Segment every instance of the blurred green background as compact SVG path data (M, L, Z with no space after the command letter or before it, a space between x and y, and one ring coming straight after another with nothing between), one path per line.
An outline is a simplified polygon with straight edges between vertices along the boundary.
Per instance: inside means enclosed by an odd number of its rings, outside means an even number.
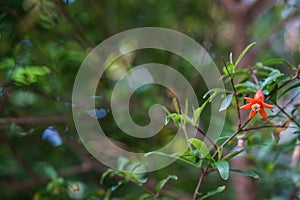
M221 70L223 66L221 57L228 58L230 51L236 56L248 43L254 41L258 43L244 64L246 68L253 62L271 58L283 58L296 65L300 63L300 0L258 1L227 1L175 0L34 0L0 0L0 131L0 199L104 199L108 187L117 180L111 179L100 185L100 177L106 167L89 155L79 140L72 119L72 87L78 70L83 60L94 47L111 36L123 31L139 27L162 27L179 31L191 37L204 47ZM155 150L168 142L173 136L176 130L166 126L158 136L148 139L136 139L121 132L115 123L110 112L110 96L115 83L114 77L119 71L117 64L106 71L101 80L95 100L99 109L86 114L97 119L110 138L119 142L121 146L136 152L141 152ZM292 174L284 163L276 162L261 158L256 161L256 169L263 178L256 181L257 199L287 199L293 188ZM118 61L128 63L128 69L142 63L154 62L173 66L190 81L200 100L207 90L201 78L195 73L189 63L177 56L158 50L141 50L132 56L125 57ZM162 179L171 174L178 175L178 181L170 181L167 190L175 192L176 199L189 199L195 188L199 171L178 161L163 169L146 175L149 179L148 187L156 187L152 182ZM172 108L172 94L165 88L155 85L138 90L131 99L131 115L137 124L146 124L150 121L147 113L150 106L156 103ZM227 185L226 191L210 199L235 199L234 186L232 182L225 183L215 174L211 174L203 187L202 191L208 191L220 185ZM137 195L143 193L140 188L132 184L126 184L113 192L113 199L136 199ZM270 131L265 134L255 135L250 139L261 145L270 144L261 151L268 152L272 151L281 152L286 146L273 146ZM251 11L256 15L251 21L251 13L239 13L235 5L247 7L257 4ZM233 116L229 114L224 133L229 134L234 122ZM202 127L209 123L209 117L202 117ZM239 27L238 17L249 20ZM282 154L289 154L293 149L289 149ZM80 186L79 193L74 187ZM243 26L243 31L238 29Z

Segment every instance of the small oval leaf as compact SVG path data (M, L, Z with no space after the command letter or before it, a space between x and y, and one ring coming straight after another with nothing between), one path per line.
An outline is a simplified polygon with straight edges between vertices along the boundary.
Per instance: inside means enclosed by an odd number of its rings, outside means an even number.
M230 170L229 166L229 162L228 162L224 160L220 160L222 161L218 161L214 163L222 179L227 180L229 177L229 170Z
M219 110L219 112L220 112L227 109L230 105L232 101L233 95L234 94L230 94L226 96L222 102L221 106Z

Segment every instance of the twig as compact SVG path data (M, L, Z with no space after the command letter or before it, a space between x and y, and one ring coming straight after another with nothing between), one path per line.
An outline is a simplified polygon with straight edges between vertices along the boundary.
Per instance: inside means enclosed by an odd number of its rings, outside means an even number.
M256 85L259 85L259 82L256 76L256 72L252 67L251 72L251 76Z
M242 131L245 126L249 123L251 119L248 119L245 123L236 130L229 138L220 145L220 148L224 148L224 146L226 146L236 135ZM214 152L216 153L212 156L214 157L216 156L218 152Z
M197 187L195 189L193 197L193 200L197 200L199 195L199 191L202 184L204 180L204 179L208 173L208 168L209 170L208 165L205 169L201 170L202 172L200 177L198 181Z
M207 139L213 146L216 152L218 149L216 145L207 135L203 130L198 127L194 127L197 128L198 132L202 133L200 134L204 136L204 139Z
M293 117L288 114L282 107L277 104L275 104L277 108L278 107L279 108L282 113L283 113L292 121L299 127L300 127L300 124L296 121L295 121Z
M295 129L299 127L294 127L282 125L266 125L264 126L252 127L246 128L241 130L241 132L247 131L260 129L267 128L295 128Z
M235 97L236 107L238 119L238 128L242 127L241 126L241 118L239 104L238 97L234 82L234 73L231 74L229 71L229 70L224 59L224 57L222 57L222 60L226 70L230 77L230 79L233 91L233 96Z
M292 77L293 78L289 80L284 83L277 88L276 89L276 90L271 91L271 93L267 99L268 100L269 100L273 97L271 96L274 96L275 92L280 90L281 89L289 83L293 81L298 78L299 80L299 77L300 65L299 65L297 70L296 71L295 75Z
M7 186L5 187L15 192L18 191L24 191L29 189L37 185L41 185L47 183L50 179L50 178L44 175L45 176L37 176L28 180L24 182L15 181L10 183L6 181L5 183L1 183L1 184ZM57 170L57 174L60 176L66 177L89 172L93 170L98 171L104 171L103 166L102 169L98 162L93 162L93 164L92 165L83 163L81 164L68 167Z
M15 123L16 124L46 124L59 123L63 123L67 122L67 121L66 117L62 116L52 116L50 117L18 117L16 118L12 117L4 118L0 118L0 125L7 124Z

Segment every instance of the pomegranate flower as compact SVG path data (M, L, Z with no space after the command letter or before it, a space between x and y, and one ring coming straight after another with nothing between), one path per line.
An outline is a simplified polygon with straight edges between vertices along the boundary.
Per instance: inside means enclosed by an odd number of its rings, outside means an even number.
M264 109L267 108L274 108L274 106L272 105L267 104L263 102L264 100L264 95L262 91L262 89L260 89L255 93L254 98L245 97L245 100L249 103L245 105L240 107L241 110L248 110L250 109L249 119L252 119L255 115L258 111L262 117L266 120L268 120L266 113Z

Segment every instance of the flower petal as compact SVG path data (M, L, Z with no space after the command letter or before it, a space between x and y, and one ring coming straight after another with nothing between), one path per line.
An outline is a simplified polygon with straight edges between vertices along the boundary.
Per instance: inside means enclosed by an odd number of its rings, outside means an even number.
M255 93L254 98L255 99L257 99L263 101L264 99L264 95L262 91L262 89L260 89Z
M264 109L263 108L259 111L261 116L266 120L268 120L267 114L266 113Z
M240 107L241 110L246 110L251 109L252 103L249 103L245 105Z
M248 97L244 97L244 98L247 102L252 103L254 100L255 102L255 99Z
M249 114L249 119L252 119L255 115L257 112L256 112L252 110L251 110Z
M274 108L274 105L272 105L262 102L263 107L266 108Z

